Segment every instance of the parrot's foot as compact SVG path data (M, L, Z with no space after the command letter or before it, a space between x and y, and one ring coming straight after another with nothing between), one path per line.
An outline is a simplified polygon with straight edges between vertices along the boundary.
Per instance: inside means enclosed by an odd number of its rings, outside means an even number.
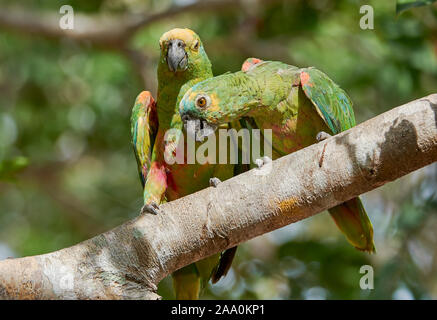
M143 215L147 213L154 214L154 215L158 215L160 211L159 206L154 202L149 203L151 204L145 204L142 208L140 214Z
M209 185L213 187L217 187L219 183L220 185L221 181L221 180L215 177L211 178L210 177L209 184Z
M316 140L319 142L323 141L333 136L331 136L331 135L323 131L319 132L316 136Z
M255 164L256 164L258 168L260 168L267 164L272 162L272 159L267 156L263 156L262 158L258 159L255 160Z
M323 131L320 131L316 136L316 140L319 142L323 141L333 136ZM319 162L319 167L321 168L323 164L325 152L327 144L325 143L323 147L323 148Z

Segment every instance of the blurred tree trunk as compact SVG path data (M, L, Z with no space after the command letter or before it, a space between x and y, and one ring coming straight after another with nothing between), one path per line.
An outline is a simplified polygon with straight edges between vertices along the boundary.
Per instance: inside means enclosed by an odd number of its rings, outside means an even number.
M168 274L188 264L265 233L311 216L436 161L437 157L437 93L391 110L338 135L279 159L260 169L255 169L219 184L216 188L209 188L183 198L161 205L161 214L141 216L114 229L71 247L43 255L14 259L8 259L0 262L0 298L7 299L158 299L156 292L158 282Z

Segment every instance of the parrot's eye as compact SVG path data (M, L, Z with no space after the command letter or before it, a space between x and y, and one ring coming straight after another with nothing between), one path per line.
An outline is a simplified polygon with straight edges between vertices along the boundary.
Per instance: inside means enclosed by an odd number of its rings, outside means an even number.
M211 98L206 94L200 94L196 97L195 102L196 106L199 108L205 108L211 105Z
M193 47L193 49L197 51L199 47L199 42L197 39Z
M207 102L205 97L201 97L197 99L196 103L198 107L202 108L206 106Z

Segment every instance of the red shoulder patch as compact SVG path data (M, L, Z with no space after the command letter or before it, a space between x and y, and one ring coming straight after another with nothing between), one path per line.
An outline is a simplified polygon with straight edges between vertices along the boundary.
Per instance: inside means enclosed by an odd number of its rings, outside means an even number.
M314 85L308 81L310 81L310 75L306 72L301 72L300 76L301 80L301 85L303 86L307 85L311 87Z
M139 95L137 99L138 102L144 105L154 104L155 102L155 101L150 91L142 91Z
M247 72L251 67L262 62L263 62L263 60L256 58L248 58L243 64L241 69L243 72Z

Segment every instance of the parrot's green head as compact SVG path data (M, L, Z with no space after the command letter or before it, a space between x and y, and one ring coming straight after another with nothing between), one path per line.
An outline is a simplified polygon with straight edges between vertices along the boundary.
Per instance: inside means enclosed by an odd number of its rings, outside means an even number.
M241 72L231 73L207 79L194 85L186 92L179 105L179 111L184 124L191 120L200 120L196 126L196 139L201 140L208 135L220 125L237 120L246 115L255 106L260 104L259 98L255 91L250 87L249 80L245 73Z
M176 77L182 80L188 80L198 78L203 78L211 75L211 64L205 51L202 43L198 35L190 29L184 29L176 28L164 33L161 37L159 42L160 46L160 59L158 69L158 76L168 80L173 77Z

